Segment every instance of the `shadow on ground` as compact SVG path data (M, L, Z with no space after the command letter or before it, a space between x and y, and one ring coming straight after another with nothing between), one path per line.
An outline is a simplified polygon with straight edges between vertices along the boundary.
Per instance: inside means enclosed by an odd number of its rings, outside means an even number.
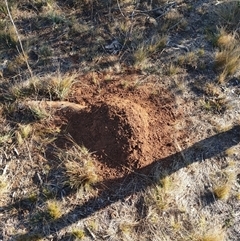
M223 153L228 149L236 145L240 142L240 124L227 131L215 135L198 142L188 148L162 159L158 160L147 166L138 170L134 173L118 179L111 180L111 186L108 182L102 183L106 188L100 191L98 196L90 199L82 205L78 205L68 213L60 218L51 222L49 225L49 233L39 233L39 237L46 237L49 235L53 236L62 229L80 220L88 217L98 211L118 201L124 201L125 198L131 195L138 193L155 184L158 182L153 174L156 168L168 169L168 175L195 162L203 161ZM3 209L8 209L14 206L20 206L24 210L24 199L19 202L7 207ZM28 232L25 237L33 235L32 230L28 230L28 227L26 223L26 228ZM165 176L161 176L162 179ZM66 239L64 238L60 240Z

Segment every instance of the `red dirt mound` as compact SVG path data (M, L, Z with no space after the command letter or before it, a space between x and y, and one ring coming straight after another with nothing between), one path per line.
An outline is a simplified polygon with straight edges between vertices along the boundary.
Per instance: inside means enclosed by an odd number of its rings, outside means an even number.
M127 167L131 169L134 168L138 168L145 164L147 158L151 152L151 146L148 145L149 133L149 128L148 113L139 105L128 100L115 98L117 99L100 103L92 106L73 115L69 124L68 130L77 143L84 145L89 149L95 152L99 159L109 167L114 168L122 168Z
M73 101L87 107L83 109L69 109L63 114L67 120L67 131L79 145L83 145L93 152L97 159L96 164L97 170L100 176L104 179L120 177L124 176L125 174L146 166L153 162L176 152L173 140L178 139L179 135L174 129L173 124L180 115L176 114L175 102L174 97L163 90L159 90L157 94L153 94L154 89L145 84L134 89L129 89L123 88L116 80L104 85L100 92L98 86L89 84L80 85L76 87L72 97Z

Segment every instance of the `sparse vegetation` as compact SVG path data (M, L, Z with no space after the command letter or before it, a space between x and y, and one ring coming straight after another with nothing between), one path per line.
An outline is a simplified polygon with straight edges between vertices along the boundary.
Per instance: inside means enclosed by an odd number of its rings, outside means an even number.
M186 67L194 68L195 69L200 68L204 68L204 63L200 61L201 56L202 58L203 53L200 51L195 52L191 51L192 52L187 52L187 53L178 57L177 61L178 65Z
M240 194L239 192L236 196L237 200L240 201Z
M153 38L152 38L149 43L147 42L139 45L137 49L135 51L133 55L134 57L134 63L136 67L140 66L144 67L146 64L148 58L152 56L151 55L155 54L159 52L165 47L167 40L167 36L157 36Z
M227 184L226 185L215 187L213 191L215 196L219 199L223 200L227 200L229 197L231 189L231 185Z
M207 95L208 96L217 98L218 97L221 95L221 89L219 85L219 84L211 82L212 83L206 83L205 87L204 88L205 91Z
M223 230L217 231L219 230L215 231L217 230L213 230L212 232L209 232L201 236L196 238L197 239L193 239L193 240L200 241L223 241L227 240L225 238L225 232L224 234Z
M234 0L232 1L224 1L220 4L217 7L215 11L219 18L221 25L231 31L237 31L239 32L240 13L239 2L238 0Z
M19 241L42 241L42 239L40 235L36 234L29 235L27 234L19 234L21 235L17 235L16 240Z
M32 128L30 124L26 124L28 125L20 125L19 128L18 132L17 130L15 134L16 138L18 144L21 145L23 144L25 139L27 139L32 131Z
M174 75L178 74L179 73L181 69L180 68L177 64L173 63L170 63L166 71L166 74L171 76Z
M220 49L216 52L215 59L215 68L221 71L219 78L219 83L223 83L229 75L233 75L234 74L239 70L240 66L240 57L239 39L236 34L236 32L231 33L227 33L225 29L221 28L219 31L219 34L216 43L219 48Z
M49 92L52 97L56 96L55 98L62 100L66 99L68 96L71 90L71 88L74 83L76 76L76 74L75 73L71 73L69 76L68 74L63 76L62 77L60 73L58 73L57 76L53 76L49 81Z
M73 188L78 188L82 186L84 186L86 187L96 182L97 178L96 174L91 170L93 168L92 164L84 164L88 166L83 167L78 163L74 161L75 162L69 162L65 164L66 166L66 173L69 178L69 185ZM88 170L89 168L90 166L90 170Z
M49 200L47 203L47 214L50 218L51 219L55 220L61 217L63 213L62 212L61 203L55 200Z
M72 235L76 238L80 240L83 240L85 236L85 234L84 230L80 229L75 229L72 231Z
M68 178L68 184L73 188L79 189L82 186L86 188L87 188L91 185L97 182L98 179L95 170L93 162L91 155L85 147L74 146L70 151L69 149L66 154L66 158L65 165L66 170L66 174Z
M213 193L217 199L224 200L228 200L233 193L233 184L235 183L236 179L236 171L237 171L236 167L235 162L229 161L227 167L224 169L223 169L221 173L217 173L216 177L217 182L215 181L214 180L215 184L213 187Z
M230 148L225 151L225 154L230 157L234 156L236 152L236 150L233 146L233 148Z
M2 195L6 192L7 192L9 184L8 183L7 178L2 175L0 175L0 194Z
M204 100L201 101L201 103L203 107L205 110L217 113L224 113L227 109L231 107L227 100L226 101L225 97L219 97L215 98L211 98Z
M45 118L49 116L49 115L46 109L43 107L35 105L35 107L33 104L31 107L30 105L30 110L32 113L35 119L40 120Z

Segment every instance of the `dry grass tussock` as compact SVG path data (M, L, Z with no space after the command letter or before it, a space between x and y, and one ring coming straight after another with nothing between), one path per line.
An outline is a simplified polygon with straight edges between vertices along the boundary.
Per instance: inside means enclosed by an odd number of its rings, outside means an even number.
M94 161L92 156L89 152L85 147L81 147L79 146L75 143L73 147L65 152L59 150L58 156L60 160L64 163L66 175L68 179L66 182L71 188L73 188L77 189L82 187L87 188L88 188L93 184L99 181L94 166Z
M237 32L228 34L224 29L220 29L219 37L218 37L217 41L217 45L220 49L216 52L215 59L215 67L221 71L221 73L219 77L219 82L222 83L224 82L227 76L237 74L235 73L239 72L240 66L240 41L236 33Z

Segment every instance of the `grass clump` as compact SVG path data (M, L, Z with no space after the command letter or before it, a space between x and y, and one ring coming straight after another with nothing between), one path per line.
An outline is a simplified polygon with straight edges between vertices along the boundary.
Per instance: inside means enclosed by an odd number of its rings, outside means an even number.
M215 55L215 68L220 71L219 80L220 83L223 83L226 79L227 76L235 74L238 71L240 67L240 42L237 38L235 33L227 33L224 29L220 29L220 32L217 41L218 50Z
M1 146L7 143L11 143L12 137L11 133L8 133L4 134L0 134L0 146Z
M211 112L218 114L220 113L224 113L230 107L229 103L225 97L218 97L216 98L208 98L205 100L200 101L201 104L204 109Z
M19 125L19 129L18 132L17 130L15 134L17 142L20 145L22 145L24 141L25 140L29 137L32 131L32 126L29 124L25 124L27 125L21 124L23 125Z
M22 67L27 64L25 63L27 62L29 57L28 56L26 53L21 53L17 55L14 60L14 63L16 67Z
M190 52L189 52L185 54L178 57L177 61L180 66L185 67L190 67L194 69L196 69L198 67L199 63L199 58L201 54L201 53L192 51Z
M191 234L187 240L196 241L225 241L226 239L226 233L224 229L220 226L218 226L218 225L213 228L207 228L205 221L202 222L205 222L201 224L198 230L196 230ZM204 225L204 227L200 227L203 225Z
M178 74L181 70L181 68L174 63L170 63L167 67L166 71L166 75L172 76Z
M70 184L71 188L75 188L77 189L81 187L82 186L87 187L97 182L97 176L93 169L93 167L92 163L87 162L83 163L81 163L74 161L68 161L65 165L66 169L66 173L68 177L69 181L69 186Z
M218 47L223 48L231 45L236 42L235 33L231 34L229 34L224 30L226 29L222 28L218 31L220 32L218 38L217 36L216 44Z
M21 125L19 126L20 132L23 138L28 138L30 134L32 131L32 126L29 124L25 125Z
M55 96L56 96L57 99L64 100L69 94L71 90L71 88L74 83L76 78L76 74L66 74L62 76L59 72L58 74L50 79L50 82L49 87L52 95Z
M232 31L236 30L239 31L240 23L240 8L239 1L235 0L231 1L224 1L218 5L215 11L217 15L221 25L225 26L228 30Z
M229 148L225 151L225 155L229 157L233 157L236 153L236 148L234 147L230 148Z
M213 185L213 193L216 198L220 200L228 200L231 194L234 194L234 188L233 188L235 184L236 183L238 170L236 164L233 160L229 160L226 167L219 172L217 172L214 174Z
M151 189L149 193L148 197L146 197L146 203L156 208L156 210L162 211L164 210L168 210L170 206L169 206L171 202L169 193L166 192L163 187L156 186L156 187Z
M163 190L168 191L170 191L173 186L173 182L171 177L170 176L166 176L164 177L160 180L160 184L163 189Z
M164 17L164 21L161 27L160 28L161 31L166 32L170 31L172 29L182 29L186 28L187 24L188 24L187 21L182 14L178 11L174 10L169 10Z
M174 192L175 194L175 189L176 187L173 176L168 174L168 170L163 172L157 168L156 169L153 174L156 185L151 187L148 191L149 192L145 199L146 204L159 211L165 211L169 209L172 201L173 201L172 197L171 197Z
M1 175L0 176L0 193L1 195L7 192L8 190L9 185L7 180L5 176Z
M18 40L14 27L10 25L7 21L1 20L0 21L0 46L2 46L10 48L15 48L15 47L17 44Z
M237 200L240 201L240 193L237 193L236 196Z
M21 96L28 95L35 95L35 96L48 98L52 100L63 100L67 98L71 90L72 85L75 83L76 75L74 73L62 75L59 71L55 74L50 76L49 75L42 78L34 78L32 79L24 86L16 88L18 90L17 94Z
M215 197L221 200L227 200L229 198L231 190L231 185L229 184L224 184L226 185L222 185L215 187L213 190L213 194L214 192Z
M36 203L38 199L38 194L36 193L30 193L28 197L27 196L27 200L31 203Z
M13 85L9 87L9 91L6 94L6 98L17 99L24 99L27 97L42 98L46 98L52 100L63 100L67 98L75 81L77 75L74 73L70 73L62 75L59 71L53 75L49 75L42 77L35 76L26 81L22 83Z
M208 233L203 235L203 236L197 238L196 241L222 241L226 240L225 238L225 234L222 232L213 231L212 233Z
M48 111L44 107L36 105L31 105L33 106L29 106L31 112L33 116L36 120L41 120L46 118L50 116L49 115Z
M61 205L58 201L54 200L49 200L47 203L47 213L50 218L50 219L54 220L59 219L62 215L62 210Z
M91 154L86 148L82 146L78 146L78 145L74 143L74 146L68 150L64 153L62 152L59 156L59 157L62 161L63 159L65 172L68 180L66 183L72 188L77 189L82 188L80 187L88 188L92 185L98 181L98 177L96 173Z
M212 97L216 97L216 98L220 96L221 94L221 90L218 84L216 83L215 83L210 82L206 83L203 89L207 96Z
M124 222L119 224L119 231L122 235L124 237L129 237L133 231L135 225L136 227L136 224L135 223L131 223L127 221Z
M150 43L147 42L140 44L133 54L134 62L135 66L143 66L146 61L147 63L147 59L157 52L162 50L166 45L167 41L167 37L166 35L160 36L160 35L151 39Z
M83 240L85 237L85 231L81 229L73 229L71 233L74 237L80 240Z
M61 25L65 23L66 21L64 12L61 9L57 2L58 1L47 1L47 3L45 3L39 4L39 8L41 9L42 13L41 17L42 23L42 24L49 25L53 25L53 28L57 26L54 25Z

